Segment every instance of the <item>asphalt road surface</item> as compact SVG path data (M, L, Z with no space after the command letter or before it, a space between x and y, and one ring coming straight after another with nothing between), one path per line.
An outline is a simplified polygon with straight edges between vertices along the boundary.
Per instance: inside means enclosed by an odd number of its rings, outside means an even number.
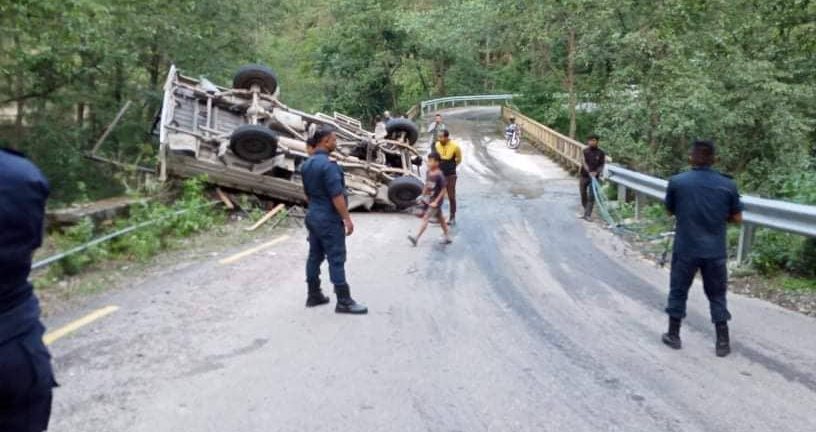
M495 108L449 111L445 120L466 154L459 181L461 206L453 245L438 245L439 227L433 226L417 248L411 248L405 236L416 228L419 220L406 214L355 214L357 230L350 240L348 271L354 297L370 306L369 316L337 316L331 306L305 310L304 262L307 250L304 230L296 229L201 260L168 264L136 283L92 299L81 309L51 318L52 329L107 305L120 308L52 344L60 386L55 397L52 431L467 431L816 431L816 321L758 300L731 295L733 355L723 359L714 356L713 332L701 287L693 288L690 313L683 330L684 350L674 352L661 344L668 273L630 252L611 233L577 219L577 181L546 158L529 150L509 151L497 133L501 125Z

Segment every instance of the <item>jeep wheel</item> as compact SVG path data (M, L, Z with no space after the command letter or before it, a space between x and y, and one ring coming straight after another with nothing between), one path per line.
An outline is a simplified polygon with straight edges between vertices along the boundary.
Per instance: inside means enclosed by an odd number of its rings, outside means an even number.
M419 133L417 126L409 119L398 118L390 120L386 125L387 135L388 139L398 140L403 139L410 145L414 145L418 139Z
M388 198L400 209L408 208L416 204L416 200L421 194L423 190L423 182L416 178L411 176L402 176L394 179L388 186Z
M253 163L258 163L274 157L277 151L278 136L275 132L266 127L258 125L243 125L235 130L232 134L230 140L230 148L234 154L240 158Z
M254 85L258 85L263 92L273 94L276 92L278 85L277 75L268 67L261 65L252 64L241 67L234 76L233 83L233 88L251 90Z

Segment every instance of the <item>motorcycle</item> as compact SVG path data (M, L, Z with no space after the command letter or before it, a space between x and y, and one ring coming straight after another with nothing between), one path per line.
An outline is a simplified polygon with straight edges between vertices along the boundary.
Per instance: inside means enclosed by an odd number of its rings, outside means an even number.
M505 136L506 134L506 143L507 147L514 150L519 148L521 141L521 132L518 127L511 130L506 131Z

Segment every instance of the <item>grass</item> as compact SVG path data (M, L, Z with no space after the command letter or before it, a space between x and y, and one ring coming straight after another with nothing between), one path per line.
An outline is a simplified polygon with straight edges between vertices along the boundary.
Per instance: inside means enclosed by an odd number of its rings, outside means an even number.
M779 276L778 283L785 291L804 292L812 293L816 294L816 280L812 279L789 276Z

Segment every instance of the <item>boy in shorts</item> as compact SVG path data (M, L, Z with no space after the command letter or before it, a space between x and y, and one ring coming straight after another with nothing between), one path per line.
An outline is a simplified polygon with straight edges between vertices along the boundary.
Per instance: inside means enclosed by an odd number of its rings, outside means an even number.
M443 244L450 244L452 241L449 235L448 225L441 210L446 194L446 179L444 174L439 168L441 160L440 155L436 153L431 153L428 157L428 170L425 188L423 193L427 200L428 206L427 210L424 214L420 228L416 236L407 236L413 246L417 246L419 239L425 231L431 219L434 219L438 221L444 233Z

